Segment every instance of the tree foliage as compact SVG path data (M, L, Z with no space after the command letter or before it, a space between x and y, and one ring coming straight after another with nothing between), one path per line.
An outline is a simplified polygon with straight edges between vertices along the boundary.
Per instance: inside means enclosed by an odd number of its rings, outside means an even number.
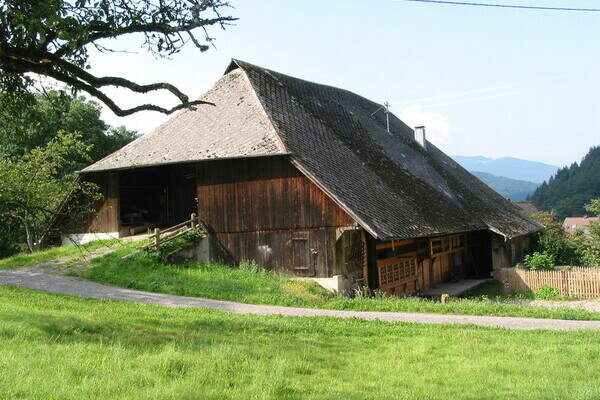
M56 214L60 201L72 191L83 190L74 184L75 172L92 162L100 159L132 141L138 134L134 131L130 131L123 127L110 127L100 117L100 105L81 97L74 97L62 92L51 91L39 94L26 94L27 106L21 107L8 96L0 94L0 158L1 162L0 239L0 258L19 251L35 249L43 239L53 232L44 231L46 222ZM64 209L60 212L76 214L86 211L83 206L68 210Z
M557 213L544 212L533 215L534 219L546 226L546 229L538 233L536 250L549 255L553 256L557 265L582 266L587 266L600 267L600 222L591 222L590 229L587 233L577 230L575 234L567 235L561 225L556 219ZM584 206L586 210L600 216L600 197L592 200Z
M8 95L0 95L0 118L3 122L0 126L0 153L10 156L22 156L36 148L45 146L62 131L71 132L79 132L81 141L90 148L88 155L91 161L96 161L115 151L130 142L137 137L137 132L128 130L124 127L112 127L106 124L101 118L101 108L99 104L81 97L74 97L62 92L51 91L28 96L28 105L20 108L18 103L13 103ZM68 174L89 164L88 159L74 158L65 168L63 173Z
M95 187L88 183L80 183L71 176L65 176L62 172L74 157L88 158L89 147L79 140L81 135L60 131L45 147L33 149L22 157L0 155L0 207L0 218L10 220L24 228L28 249L32 252L36 250L44 240L47 234L51 219L55 217L58 207L69 193L80 193L95 197Z
M235 19L229 16L223 16L220 11L229 5L220 0L4 0L0 2L0 91L19 96L27 93L32 83L31 74L52 78L69 86L73 89L87 92L107 105L116 115L123 116L144 110L152 110L168 114L180 109L204 103L200 101L192 101L176 87L167 83L157 83L141 85L118 76L97 77L89 72L89 50L91 46L103 52L115 51L112 39L135 34L143 36L143 47L157 57L168 57L178 52L190 41L201 51L206 51L213 39L207 31L212 26L223 27ZM162 90L168 91L179 100L179 104L170 110L153 104L144 104L124 110L101 90L108 86L118 87L141 93Z
M548 182L544 182L531 196L531 200L539 209L547 211L553 211L557 213L560 219L571 216L581 216L586 215L585 204L595 198L600 196L600 147L592 147L583 159L580 164L575 163L558 171Z

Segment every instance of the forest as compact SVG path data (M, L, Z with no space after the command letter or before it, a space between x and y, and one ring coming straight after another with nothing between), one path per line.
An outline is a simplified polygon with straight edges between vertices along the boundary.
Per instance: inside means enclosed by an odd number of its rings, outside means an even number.
M567 167L562 168L546 182L542 183L531 196L530 199L540 210L555 212L560 220L566 217L590 215L583 207L593 199L600 197L600 146L593 146L579 164L575 163Z

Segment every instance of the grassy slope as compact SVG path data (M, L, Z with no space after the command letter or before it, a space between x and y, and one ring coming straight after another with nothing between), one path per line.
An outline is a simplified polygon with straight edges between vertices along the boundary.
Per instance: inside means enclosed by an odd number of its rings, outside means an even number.
M111 247L120 245L120 241L116 239L111 239L107 240L101 240L95 241L82 245L74 245L49 248L39 252L33 253L21 253L4 259L0 259L0 269L8 269L25 267L33 265L63 258L68 258L74 261L80 257L84 257L92 251L105 247Z
M72 399L88 398L257 399L377 399L392 398L415 399L495 399L500 398L545 399L600 399L600 345L600 333L591 331L569 332L515 331L467 326L442 326L339 319L243 316L196 309L171 309L154 306L76 298L0 286L0 398L49 398Z
M191 264L183 266L175 266L163 264L147 256L137 257L122 261L119 257L120 252L94 260L95 267L85 273L84 277L98 282L142 290L181 295L251 303L320 308L358 310L436 313L455 314L512 316L565 319L600 320L600 313L574 309L552 309L503 304L488 300L456 299L444 304L418 298L402 298L388 297L379 299L365 298L351 299L341 296L329 297L326 292L313 282L299 282L267 272L256 272L213 264Z

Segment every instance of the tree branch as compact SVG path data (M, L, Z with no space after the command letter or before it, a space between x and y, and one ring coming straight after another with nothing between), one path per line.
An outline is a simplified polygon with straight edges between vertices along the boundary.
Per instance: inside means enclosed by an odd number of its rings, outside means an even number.
M173 85L165 82L141 85L121 77L96 77L83 69L58 57L54 54L46 51L32 50L26 52L5 46L0 48L0 65L6 67L9 63L16 72L31 72L50 77L68 84L77 89L82 90L99 99L118 116L126 116L141 111L155 111L167 114L186 108L194 109L194 106L202 104L215 105L212 103L199 100L189 102L189 97ZM138 93L147 93L152 91L165 90L173 94L181 103L170 109L151 104L145 104L127 109L122 109L109 97L98 89L107 86L125 88Z
M179 51L190 41L201 51L207 50L213 41L206 28L213 26L224 28L238 19L220 14L221 8L231 6L224 0L119 0L36 1L6 0L0 2L0 72L9 72L1 75L0 89L11 91L20 89L26 92L32 87L27 72L51 77L72 86L76 90L82 90L99 99L117 115L122 116L129 115L139 111L148 110L169 114L184 108L191 108L200 104L211 104L201 101L192 101L175 86L164 82L142 85L124 78L112 76L98 77L84 70L88 63L88 46L94 46L100 51L114 51L108 47L104 47L103 39L115 39L126 34L143 34L145 38L143 46L157 57L167 57ZM161 90L168 91L180 101L179 105L169 108L146 104L126 109L120 107L99 89L105 86L113 86L127 89L137 93L145 93ZM198 28L202 29L205 37L195 36Z

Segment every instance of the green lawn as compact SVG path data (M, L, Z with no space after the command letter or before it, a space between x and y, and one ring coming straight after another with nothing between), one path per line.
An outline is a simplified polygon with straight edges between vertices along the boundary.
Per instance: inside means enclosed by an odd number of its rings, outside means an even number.
M145 398L168 399L487 399L509 398L530 399L600 399L600 333L593 331L562 332L540 331L511 331L492 328L392 323L351 319L243 316L197 309L171 309L163 307L77 298L28 290L0 287L0 398L52 399L136 399Z
M180 295L261 304L352 310L414 312L475 315L488 315L587 320L600 320L600 314L578 309L551 309L499 303L486 298L476 299L453 299L446 304L419 298L398 298L394 297L372 298L349 298L342 296L331 296L314 282L299 282L262 270L258 271L246 268L232 268L224 265L199 263L176 266L165 264L150 256L144 254L125 260L120 259L121 252L93 260L93 268L85 272L83 276L87 279L103 283L142 290Z
M68 258L74 261L79 258L84 257L93 251L105 247L114 247L122 244L118 239L108 239L95 241L82 245L77 245L54 247L34 253L21 253L4 259L0 259L0 269L8 269L25 267L53 260L64 258Z

